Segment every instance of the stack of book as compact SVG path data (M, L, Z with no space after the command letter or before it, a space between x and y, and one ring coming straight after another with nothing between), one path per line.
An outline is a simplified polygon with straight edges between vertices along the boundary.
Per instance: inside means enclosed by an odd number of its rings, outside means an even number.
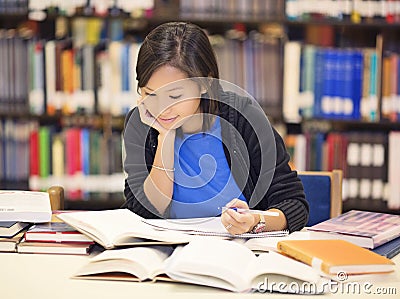
M68 224L61 222L48 222L50 223L45 223L33 225L25 232L24 237L17 246L17 251L20 253L39 253L62 254L68 254L87 255L94 244L93 240L76 230Z
M322 276L328 277L334 280L342 281L342 279L347 280L363 280L375 278L381 276L387 278L394 274L394 262L385 257L347 241L338 239L317 239L315 240L285 240L278 242L277 248L281 252L286 255L311 266L320 272Z
M25 191L3 190L0 193L0 252L16 252L18 244L23 236L25 231L34 223L37 223L50 221L52 214L50 203L49 194L45 192Z
M346 240L361 247L367 248L381 255L391 258L400 253L400 215L366 211L352 210L333 218L329 219L308 228L308 230L315 233L315 237L322 236L322 233L328 233L331 238Z
M0 252L17 252L17 245L22 239L26 230L30 227L31 223L26 222L14 221L0 221Z
M30 253L47 253L70 254L88 254L90 249L94 245L94 241L67 224L54 217L51 209L49 193L45 192L27 191L18 191L6 190L0 192L0 251L7 252Z

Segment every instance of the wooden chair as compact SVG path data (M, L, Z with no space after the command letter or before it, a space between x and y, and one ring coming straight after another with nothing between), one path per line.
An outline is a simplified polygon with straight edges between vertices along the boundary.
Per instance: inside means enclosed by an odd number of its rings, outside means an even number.
M310 208L309 220L306 226L310 226L320 222L337 216L342 213L342 185L343 175L342 170L337 169L330 171L299 171L298 174L303 184L307 201L308 201Z
M64 208L64 188L61 186L51 186L47 191L49 194L51 207L52 211L61 210L65 209Z

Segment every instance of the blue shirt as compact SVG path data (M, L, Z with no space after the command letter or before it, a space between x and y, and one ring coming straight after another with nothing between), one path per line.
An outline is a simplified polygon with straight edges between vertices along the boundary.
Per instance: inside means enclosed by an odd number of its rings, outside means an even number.
M224 152L222 143L220 119L216 117L213 127L207 133L184 134L183 138L176 136L175 141L174 166L175 170L174 179L173 199L171 203L170 212L170 218L188 218L218 216L221 212L220 208L233 199L236 198L246 201L241 191L238 187L233 177Z

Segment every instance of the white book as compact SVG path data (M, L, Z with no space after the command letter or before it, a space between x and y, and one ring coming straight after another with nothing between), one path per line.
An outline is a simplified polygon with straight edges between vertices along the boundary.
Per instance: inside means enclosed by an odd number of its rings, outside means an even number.
M139 247L134 247L119 249L107 250L91 258L89 262L81 268L75 273L73 278L92 279L119 280L140 281L153 280L164 272L164 265L167 258L173 253L173 246L137 246Z
M296 41L286 42L284 49L284 55L283 78L283 115L286 121L293 122L298 122L302 119L299 114L299 87L300 70L301 48L301 43Z
M307 169L306 166L307 143L307 141L305 135L301 134L297 135L295 147L294 161L296 166L297 171L304 171Z
M56 96L56 69L55 46L55 40L51 40L45 43L45 61L46 83L46 90L47 106L52 108L60 108L60 104L56 102L55 98Z
M171 244L180 244L189 242L194 237L177 231L163 231L157 230L142 221L144 219L127 209L117 209L113 210L91 211L84 211L65 213L56 216L92 239L104 247L110 249L118 246L133 245L137 245L162 244L166 243Z
M400 163L398 157L398 150L400 147L400 133L396 131L392 131L389 133L388 164L388 175L389 191L389 195L387 204L389 209L400 209Z
M31 76L31 84L29 87L29 94L28 96L29 100L30 112L39 115L45 113L45 105L44 82L44 73L43 75L44 67L44 52L42 48L40 48L44 45L40 42L30 41L28 47L29 54L27 59L31 59L28 66L29 76Z
M109 45L109 56L111 68L110 78L111 84L111 88L112 94L109 96L113 97L107 100L111 101L110 111L119 111L120 103L120 99L113 96L120 95L122 91L122 58L121 60L122 54L122 43L118 41L112 41ZM119 114L118 113L113 114Z
M11 190L0 191L0 221L15 221L39 223L44 222L50 222L52 214L49 194L46 192Z

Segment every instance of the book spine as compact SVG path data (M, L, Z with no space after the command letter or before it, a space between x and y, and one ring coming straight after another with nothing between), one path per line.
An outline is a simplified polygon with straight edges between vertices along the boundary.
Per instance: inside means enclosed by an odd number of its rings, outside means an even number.
M64 174L64 162L65 164L64 156L65 158L64 149L64 143L61 134L56 134L53 139L51 150L52 150L52 156L57 158L52 159L52 170L53 176L57 178L61 178Z
M349 107L352 106L352 109L345 109L346 112L345 115L349 114L351 119L356 120L361 120L361 105L362 91L363 59L363 55L361 51L357 50L352 50L352 83L352 89L350 85L348 88L351 92L352 97L349 103L345 103L345 107Z
M301 46L299 42L286 42L284 52L284 57L283 94L283 114L286 120L290 122L298 122L300 119L298 98L299 100L300 81L299 83L300 72Z
M38 139L39 137L39 176L45 178L49 176L50 174L50 132L49 127L47 127L43 126L39 128Z
M398 157L398 149L400 146L400 133L396 131L391 131L389 134L389 140L388 171L388 175L389 187L388 200L387 204L389 209L400 209L400 184L399 180L400 176L400 165Z
M339 64L338 61L338 52L334 49L330 49L326 48L322 50L323 54L322 76L321 89L322 87L321 102L320 104L321 108L321 118L335 118L335 96L336 90L339 90L338 86L334 85L338 83L335 81L335 73ZM337 97L338 102L341 100Z
M61 109L60 105L57 101L56 94L56 83L57 79L55 51L56 47L55 41L47 41L45 45L45 57L46 89L46 93L47 105L46 110L49 115L54 115L57 110Z

